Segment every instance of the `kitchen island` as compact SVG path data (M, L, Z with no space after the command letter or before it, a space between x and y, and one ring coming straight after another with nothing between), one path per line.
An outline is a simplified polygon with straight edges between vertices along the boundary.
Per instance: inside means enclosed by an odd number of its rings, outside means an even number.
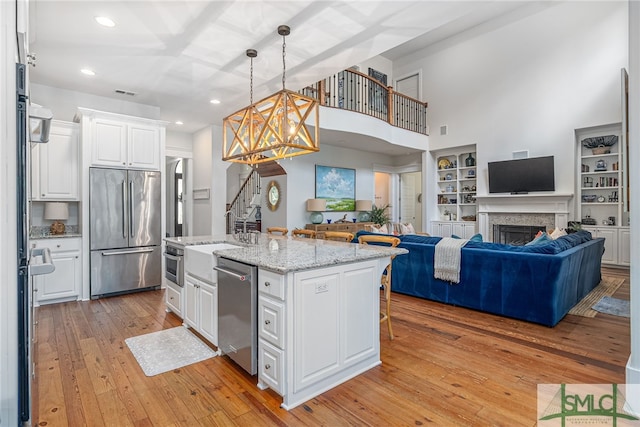
M407 253L405 249L260 234L257 244L248 244L237 241L233 236L201 236L170 239L171 243L188 245L197 244L232 243L240 247L213 251L215 256L241 262L258 267L257 327L258 333L258 387L263 389L269 387L283 396L282 408L290 409L380 364L379 313L380 277L391 256Z

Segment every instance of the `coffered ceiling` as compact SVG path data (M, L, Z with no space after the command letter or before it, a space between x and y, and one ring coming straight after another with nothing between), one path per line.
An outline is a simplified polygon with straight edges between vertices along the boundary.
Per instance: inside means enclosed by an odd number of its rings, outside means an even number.
M332 1L328 0L256 1L246 0L212 1L187 0L81 1L31 0L30 5L30 51L37 55L37 66L31 70L31 81L39 84L160 107L161 119L170 122L169 129L192 132L212 124L221 124L223 117L249 104L249 61L244 51L250 47L258 50L258 56L254 61L254 100L259 100L282 87L282 38L275 32L279 24L291 26L291 35L286 38L286 87L295 90L348 67L381 54L393 59L513 10L520 3L496 1ZM116 26L108 29L96 23L96 16L109 16ZM82 67L94 70L94 77L81 74ZM210 102L213 98L221 101L216 106ZM185 123L179 127L173 124L178 120Z

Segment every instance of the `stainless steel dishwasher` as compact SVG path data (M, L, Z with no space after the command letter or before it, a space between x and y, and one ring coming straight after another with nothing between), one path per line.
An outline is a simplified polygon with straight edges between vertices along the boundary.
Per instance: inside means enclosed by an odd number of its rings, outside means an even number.
M257 267L224 258L218 258L218 265L213 268L218 271L218 319L219 349L252 375L257 373L258 336L257 331Z

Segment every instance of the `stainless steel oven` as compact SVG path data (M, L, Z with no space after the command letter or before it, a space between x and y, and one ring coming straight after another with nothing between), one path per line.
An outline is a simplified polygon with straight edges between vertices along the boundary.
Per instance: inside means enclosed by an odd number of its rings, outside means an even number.
M172 243L167 243L164 255L165 259L165 278L183 288L184 251L183 247L170 244Z

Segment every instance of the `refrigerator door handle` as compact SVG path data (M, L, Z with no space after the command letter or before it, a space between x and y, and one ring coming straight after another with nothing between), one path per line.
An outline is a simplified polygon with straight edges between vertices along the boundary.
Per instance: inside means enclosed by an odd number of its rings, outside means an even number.
M129 227L130 237L134 238L134 219L133 196L133 181L129 181Z
M102 256L106 256L121 255L133 254L146 253L153 252L154 248L150 247L151 248L144 248L133 250L125 250L107 251L103 251L101 252Z
M123 231L122 229L123 238L127 238L127 225L126 206L126 199L127 201L126 192L126 183L124 180L122 183L122 205Z

